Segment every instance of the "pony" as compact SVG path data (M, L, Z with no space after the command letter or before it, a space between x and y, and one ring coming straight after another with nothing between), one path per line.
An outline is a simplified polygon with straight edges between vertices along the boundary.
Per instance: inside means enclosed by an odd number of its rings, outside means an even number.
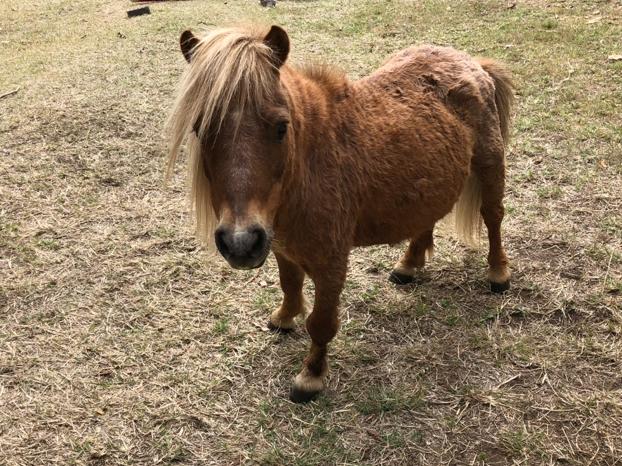
M307 275L315 284L314 304L305 324L312 343L300 373L294 379L289 399L306 403L323 390L328 371L327 347L339 329L338 304L346 276L349 253L353 247L411 241L388 278L397 284L411 283L433 248L434 225L454 209L457 232L467 241L477 235L483 218L489 239L488 278L493 293L509 289L510 273L501 237L505 170L505 151L514 92L510 74L502 64L489 59L476 59L452 48L427 45L407 48L392 56L370 76L351 82L343 72L326 65L289 66L290 39L280 26L262 29L254 26L242 28L219 28L199 38L187 30L180 35L180 49L188 63L168 122L170 133L169 176L183 145L188 147L192 206L195 213L198 239L214 246L232 267L239 269L260 268L271 250L276 258L284 301L270 316L268 328L286 333L295 327L295 317L307 315L302 289Z

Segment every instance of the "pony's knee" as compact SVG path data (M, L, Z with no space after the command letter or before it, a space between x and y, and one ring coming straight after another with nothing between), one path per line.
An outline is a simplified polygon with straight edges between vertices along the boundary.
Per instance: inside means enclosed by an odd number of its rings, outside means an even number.
M319 346L325 346L332 340L339 330L340 322L336 312L332 315L328 316L320 315L316 312L312 312L306 320L306 327L313 343Z

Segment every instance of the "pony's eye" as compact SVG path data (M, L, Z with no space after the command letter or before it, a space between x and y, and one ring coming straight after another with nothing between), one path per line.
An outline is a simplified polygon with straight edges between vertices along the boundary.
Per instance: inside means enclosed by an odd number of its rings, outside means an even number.
M279 122L276 127L277 131L277 142L282 142L287 132L287 123L285 122Z

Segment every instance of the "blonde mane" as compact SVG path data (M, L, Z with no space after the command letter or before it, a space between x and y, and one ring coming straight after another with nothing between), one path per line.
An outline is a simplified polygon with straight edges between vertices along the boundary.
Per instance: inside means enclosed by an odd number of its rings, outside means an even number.
M266 31L259 30L232 28L216 29L202 38L193 51L191 61L180 82L177 97L167 123L170 139L167 175L170 176L185 140L189 157L189 173L191 206L196 216L196 233L199 240L207 244L211 243L216 221L210 198L209 182L205 174L200 142L208 131L218 134L226 117L236 117L233 123L234 131L238 128L245 109L258 108L272 96L276 75L272 57L273 51L262 41Z
M338 100L346 95L348 91L349 81L344 71L336 66L322 62L312 62L296 66L296 70L309 79L322 87L326 94L329 98Z

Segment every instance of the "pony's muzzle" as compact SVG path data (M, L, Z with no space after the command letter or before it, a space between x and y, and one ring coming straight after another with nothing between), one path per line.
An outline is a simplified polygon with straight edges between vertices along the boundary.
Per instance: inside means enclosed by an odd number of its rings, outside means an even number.
M264 263L269 251L270 242L268 234L264 228L258 225L253 225L245 229L235 230L224 225L217 228L215 232L215 240L216 246L220 253L234 269L250 269L260 267Z

